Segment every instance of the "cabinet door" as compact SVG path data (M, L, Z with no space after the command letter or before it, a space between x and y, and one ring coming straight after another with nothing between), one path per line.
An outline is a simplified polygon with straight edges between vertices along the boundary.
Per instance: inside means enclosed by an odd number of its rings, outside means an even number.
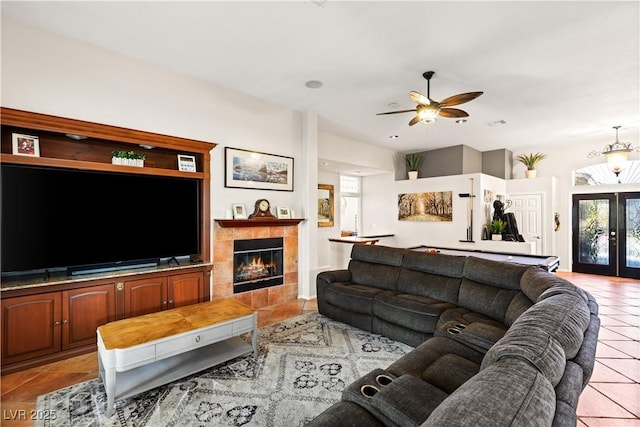
M156 312L168 308L167 293L167 277L158 277L124 282L125 292L124 300L125 312L125 317L132 317Z
M62 349L64 350L96 343L96 329L100 326L114 320L116 311L115 302L115 290L113 284L95 286L62 292Z
M9 364L61 351L61 297L60 292L52 292L43 294L11 298L1 300L2 318L2 365Z
M175 308L204 301L204 274L200 272L191 273L169 276L168 281L169 308Z

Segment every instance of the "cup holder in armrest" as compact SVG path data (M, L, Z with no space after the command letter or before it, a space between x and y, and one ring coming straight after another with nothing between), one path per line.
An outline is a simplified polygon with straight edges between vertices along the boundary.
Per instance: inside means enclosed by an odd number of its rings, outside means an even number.
M388 385L393 381L395 380L395 377L390 374L381 374L375 377L375 379L378 385L383 386L383 387Z
M365 397L367 398L371 398L376 395L379 391L379 389L373 385L365 384L360 389L361 394Z
M466 325L458 323L454 325L456 329L457 328L461 330L466 328Z
M447 329L447 332L451 334L456 335L461 333L461 330L457 328L453 328L451 327Z

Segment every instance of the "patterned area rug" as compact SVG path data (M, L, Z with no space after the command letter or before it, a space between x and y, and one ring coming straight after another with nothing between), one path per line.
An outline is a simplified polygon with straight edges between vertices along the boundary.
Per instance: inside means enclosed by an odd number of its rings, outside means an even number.
M154 426L280 426L293 427L302 426L340 399L342 390L350 383L375 368L384 368L410 350L410 346L332 320L319 314L311 313L259 329L259 355L256 361L251 355L241 357L131 398L117 401L115 410L111 418L105 418L106 398L102 381L96 379L58 390L38 397L36 405L37 412L52 414L51 419L40 421L35 425L43 427L64 426ZM251 341L247 334L243 339Z

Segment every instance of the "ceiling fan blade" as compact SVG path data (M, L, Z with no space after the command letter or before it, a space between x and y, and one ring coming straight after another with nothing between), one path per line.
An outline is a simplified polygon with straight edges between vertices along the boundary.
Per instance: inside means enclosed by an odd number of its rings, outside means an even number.
M394 111L388 112L378 113L375 115L385 115L403 113L412 112L416 112L416 109L412 109L410 110L404 110Z
M428 97L425 96L417 92L413 91L411 91L409 95L411 100L415 103L417 104L426 105L430 105L431 102Z
M473 100L483 94L483 92L468 92L470 93L465 93L452 96L445 98L440 104L444 107L462 104Z
M443 117L452 118L457 118L468 117L469 115L468 113L462 110L455 108L441 108L438 114Z
M420 120L419 116L416 115L414 118L413 117L409 123L409 126L412 126L420 122Z

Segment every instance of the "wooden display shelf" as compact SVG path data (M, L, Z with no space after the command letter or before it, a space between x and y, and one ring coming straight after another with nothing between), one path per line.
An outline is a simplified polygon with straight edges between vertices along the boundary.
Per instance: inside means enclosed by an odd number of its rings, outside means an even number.
M292 219L216 219L215 221L222 227L228 228L235 227L253 227L276 226L287 226L296 225L303 221L303 218L296 218Z
M139 167L116 165L109 163L103 163L87 161L38 157L33 158L29 157L10 154L3 154L3 162L7 163L29 165L46 166L59 167L71 169L90 170L136 174L153 175L170 176L184 178L205 179L205 172L187 172L160 168L148 167Z

